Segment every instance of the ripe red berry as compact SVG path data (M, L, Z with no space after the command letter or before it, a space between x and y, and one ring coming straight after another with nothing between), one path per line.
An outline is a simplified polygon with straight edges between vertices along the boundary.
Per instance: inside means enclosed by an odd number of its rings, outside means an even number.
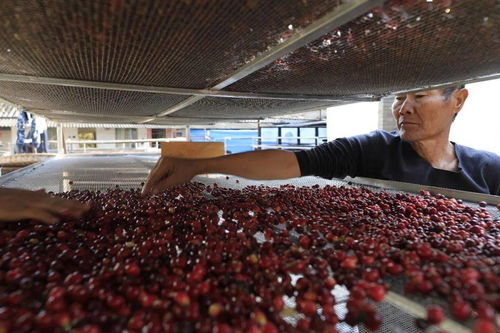
M270 322L267 322L264 326L262 330L262 333L277 333L279 332L275 325Z
M152 295L148 294L144 292L140 294L139 298L142 305L142 306L147 308L152 307L153 304L156 299L154 295Z
M477 305L476 310L479 319L492 320L495 316L495 311L489 304L483 303Z
M100 328L96 325L85 325L83 328L83 333L100 333L102 332Z
M197 263L193 268L193 269L188 275L188 281L192 284L201 280L202 280L206 273L206 268L204 263Z
M182 306L187 306L190 304L190 300L189 295L184 292L176 292L174 298L177 303Z
M283 310L284 306L284 304L283 297L279 296L276 296L273 300L273 306L275 311L277 312L281 312Z
M36 321L38 326L43 329L47 330L52 329L55 327L55 318L50 314L44 311L40 311L36 317Z
M474 326L474 333L495 333L496 331L495 324L491 321L482 319L478 319L480 320L477 320Z
M300 318L297 323L297 328L298 328L303 331L309 331L310 327L310 320L309 320L305 318Z
M381 327L382 323L382 319L380 315L378 313L374 312L368 312L366 316L364 323L365 326L371 331L376 331Z
M355 269L357 265L357 258L354 256L348 256L342 261L341 266L341 267L349 269Z
M125 273L130 276L139 276L141 271L139 265L135 263L132 263L125 265Z
M444 319L445 318L445 314L443 310L440 306L436 305L432 305L428 307L427 308L427 320L432 324L437 324L441 323Z
M456 302L451 304L451 311L452 313L457 319L464 320L468 319L471 313L471 308L469 304L467 302L463 301L458 301Z
M380 277L380 275L378 269L374 269L368 268L363 273L363 278L367 281L373 282L377 281Z
M417 245L417 252L420 257L426 259L431 257L432 255L432 250L431 246L427 243L422 243Z
M107 299L107 303L110 308L115 309L120 309L125 303L125 298L121 296L114 295L110 295Z
M303 235L299 237L299 242L302 248L308 249L310 247L310 243L311 243L310 239L307 235Z
M369 287L367 291L369 297L376 302L379 302L383 300L385 295L385 290L383 286L378 284L376 284L374 285Z
M333 289L336 285L336 280L332 277L327 277L325 280L325 284L329 289Z
M297 304L297 308L299 311L307 316L311 316L316 313L317 307L316 303L314 301L308 300L299 300Z
M82 282L82 278L81 274L80 274L76 272L70 274L65 278L64 283L66 286L79 284Z

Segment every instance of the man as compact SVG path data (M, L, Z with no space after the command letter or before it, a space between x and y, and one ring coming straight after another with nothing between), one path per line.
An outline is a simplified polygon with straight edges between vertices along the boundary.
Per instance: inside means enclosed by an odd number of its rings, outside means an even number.
M449 136L451 125L468 97L468 92L462 85L450 88L430 90L416 93L403 94L396 96L392 108L399 131L392 133L381 131L375 131L365 135L337 139L309 150L296 153L278 150L264 150L224 156L215 158L191 160L168 158L161 158L152 170L142 192L148 194L158 193L172 186L190 181L195 175L207 173L223 173L259 180L282 179L311 175L327 178L342 178L348 175L352 177L358 176L422 184L490 194L500 195L500 157L495 154L459 145L449 141Z
M31 140L29 148L29 152L32 153L37 153L40 145L40 137L39 126L37 122L39 117L33 114L31 117L31 125L27 137L28 140Z

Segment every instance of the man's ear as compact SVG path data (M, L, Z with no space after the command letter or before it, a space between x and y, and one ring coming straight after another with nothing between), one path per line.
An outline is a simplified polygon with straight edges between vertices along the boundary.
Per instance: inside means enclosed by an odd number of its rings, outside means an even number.
M454 106L456 110L455 113L458 113L462 108L468 96L468 91L466 88L462 88L462 89L455 90L453 94L454 96Z

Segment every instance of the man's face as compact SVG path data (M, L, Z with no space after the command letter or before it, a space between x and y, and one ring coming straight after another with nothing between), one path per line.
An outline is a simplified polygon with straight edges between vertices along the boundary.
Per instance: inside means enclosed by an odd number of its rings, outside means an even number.
M394 100L392 107L393 115L397 123L401 138L410 142L424 140L436 137L443 134L448 134L452 122L455 114L460 110L463 101L457 101L457 90L448 99L444 94L442 89L436 89L420 92L397 95Z

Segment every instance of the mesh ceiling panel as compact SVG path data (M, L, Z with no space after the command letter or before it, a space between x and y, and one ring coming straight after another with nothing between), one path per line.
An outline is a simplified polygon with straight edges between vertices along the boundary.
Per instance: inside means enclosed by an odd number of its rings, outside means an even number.
M281 114L287 114L299 112L306 110L315 110L324 108L334 105L340 105L342 102L314 101L280 100L270 99L252 99L230 98L221 98L207 97L175 113L175 116L184 117L210 117L224 119L252 119Z
M187 97L184 96L137 92L60 86L25 83L5 82L0 82L0 96L12 102L23 106L28 109L37 109L67 111L73 112L93 114L122 115L149 116L158 113L178 103Z
M15 74L148 85L193 88L206 88L276 44L289 37L294 29L306 26L316 19L333 10L343 2L342 0L318 0L296 1L268 0L240 0L236 1L218 0L211 1L197 0L168 1L162 0L121 0L99 1L64 0L2 0L0 15L0 72Z
M482 0L472 1L466 0L420 1L395 0L386 2L382 8L376 8L370 12L284 57L226 88L235 91L324 94L334 96L348 96L366 93L381 95L396 91L422 88L431 85L453 82L494 74L500 72L500 2L496 0Z

